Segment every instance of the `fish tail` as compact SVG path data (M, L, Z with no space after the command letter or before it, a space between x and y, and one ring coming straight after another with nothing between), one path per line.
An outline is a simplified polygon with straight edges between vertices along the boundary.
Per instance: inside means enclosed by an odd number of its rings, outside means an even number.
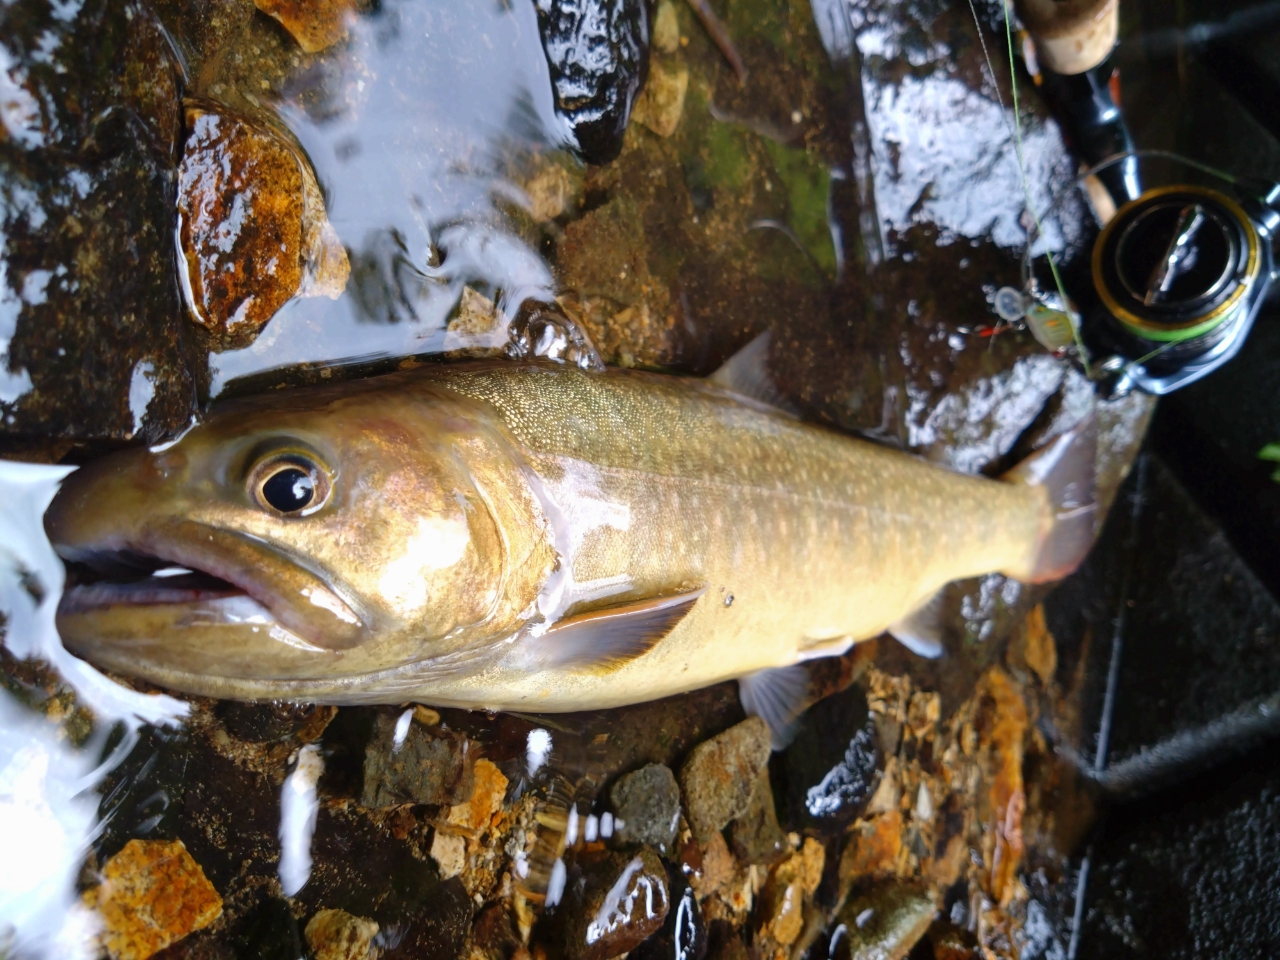
M1027 583L1040 583L1061 579L1074 571L1086 556L1094 541L1096 512L1095 487L1097 436L1096 416L1091 413L1086 420L1025 459L1000 478L1007 482L1045 488L1048 500L1048 513L1027 569L1006 571L1008 575Z

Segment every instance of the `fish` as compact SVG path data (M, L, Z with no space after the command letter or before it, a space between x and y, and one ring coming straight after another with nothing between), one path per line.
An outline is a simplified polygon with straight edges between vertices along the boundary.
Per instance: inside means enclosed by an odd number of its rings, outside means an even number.
M435 706L548 713L606 708L653 700L736 678L750 709L781 727L795 701L796 667L888 632L927 656L941 651L934 599L950 581L996 571L1032 584L1061 578L1078 565L1093 541L1096 432L1090 422L1055 439L999 480L955 472L905 453L804 421L783 408L763 369L766 344L756 340L709 380L611 368L598 372L547 361L488 360L435 364L350 382L280 391L221 404L174 442L116 451L67 478L46 517L46 532L71 572L56 623L68 648L97 665L177 691L218 698L279 699L340 704L426 703Z

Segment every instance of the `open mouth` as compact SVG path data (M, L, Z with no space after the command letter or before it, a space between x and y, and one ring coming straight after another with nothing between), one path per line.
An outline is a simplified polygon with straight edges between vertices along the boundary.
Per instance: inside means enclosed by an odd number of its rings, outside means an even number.
M59 609L60 613L80 613L116 606L184 604L245 595L245 590L211 573L167 560L130 551L98 551L67 562L67 582Z

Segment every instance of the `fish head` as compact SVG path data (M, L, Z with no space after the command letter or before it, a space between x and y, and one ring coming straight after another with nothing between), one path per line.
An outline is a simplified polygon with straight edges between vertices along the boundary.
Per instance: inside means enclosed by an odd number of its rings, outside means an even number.
M66 645L92 662L180 690L219 696L281 696L279 681L297 682L299 694L315 698L325 682L353 685L364 675L454 653L497 628L510 561L489 492L505 459L495 453L492 433L459 398L359 388L346 390L322 389L229 405L168 446L120 451L74 473L64 485L45 519L50 538L72 572L57 620Z

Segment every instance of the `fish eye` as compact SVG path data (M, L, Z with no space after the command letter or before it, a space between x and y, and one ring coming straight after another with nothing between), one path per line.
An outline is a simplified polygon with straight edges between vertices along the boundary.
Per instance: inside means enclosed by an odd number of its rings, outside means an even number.
M271 455L254 466L249 475L248 485L251 496L265 510L283 516L304 516L319 508L327 501L330 491L329 475L318 463L305 455L289 453Z

